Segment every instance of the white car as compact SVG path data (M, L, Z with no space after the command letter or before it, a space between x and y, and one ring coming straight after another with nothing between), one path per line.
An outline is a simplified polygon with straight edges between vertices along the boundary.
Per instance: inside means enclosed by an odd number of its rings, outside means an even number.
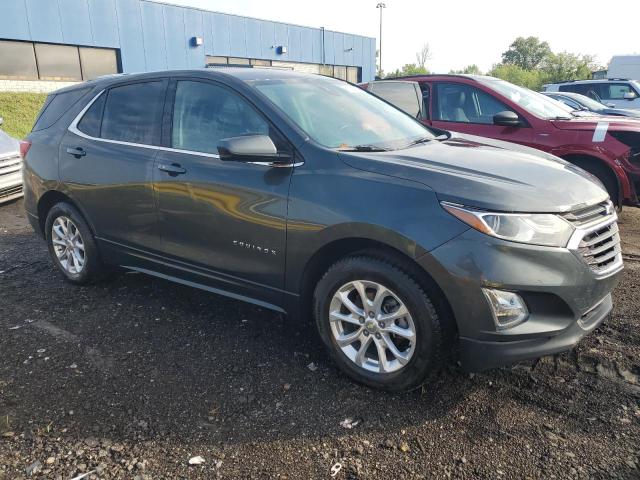
M640 109L640 82L634 80L618 79L604 79L600 80L579 80L549 84L543 86L543 92L572 92L582 94L606 105L612 108L633 109Z
M19 142L0 129L0 204L22 196L23 195L22 178L22 161L19 148ZM2 125L2 119L0 116L0 125Z

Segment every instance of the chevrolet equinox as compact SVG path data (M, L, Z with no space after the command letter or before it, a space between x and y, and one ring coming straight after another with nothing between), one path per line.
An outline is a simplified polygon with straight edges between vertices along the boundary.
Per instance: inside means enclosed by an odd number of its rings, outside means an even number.
M80 285L102 279L110 267L118 266L313 320L334 361L353 379L371 386L392 390L412 388L424 383L454 351L464 367L476 371L567 350L603 321L612 308L611 292L619 279L622 263L616 213L602 185L590 174L549 154L518 145L463 134L434 131L370 93L340 80L274 69L226 68L103 77L50 94L31 132L21 145L24 162L25 207L32 225L45 238L53 260L67 280Z

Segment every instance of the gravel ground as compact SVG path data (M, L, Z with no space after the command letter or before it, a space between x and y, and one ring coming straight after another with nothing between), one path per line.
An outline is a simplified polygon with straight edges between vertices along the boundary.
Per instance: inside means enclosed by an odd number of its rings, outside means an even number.
M626 208L620 220L626 260L624 278L615 293L615 308L610 320L569 353L475 375L462 374L454 365L433 384L410 394L384 394L349 382L329 361L310 326L252 306L137 274L123 274L103 286L77 287L64 282L49 260L45 244L33 234L24 216L22 201L0 206L0 479L41 478L67 480L87 472L90 479L229 478L332 478L350 478L640 478L640 210ZM200 455L205 463L189 466L189 460Z

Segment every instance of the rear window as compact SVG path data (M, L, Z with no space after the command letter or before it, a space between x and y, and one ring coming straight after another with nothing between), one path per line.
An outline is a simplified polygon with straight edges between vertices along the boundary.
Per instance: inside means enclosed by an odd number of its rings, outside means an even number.
M387 81L373 83L369 85L369 90L376 95L384 99L414 117L419 117L421 110L421 99L418 94L414 83L406 82L397 82Z
M81 89L77 89L61 93L49 95L43 107L43 109L34 126L32 131L37 131L47 129L57 122L66 112L90 90L88 87Z

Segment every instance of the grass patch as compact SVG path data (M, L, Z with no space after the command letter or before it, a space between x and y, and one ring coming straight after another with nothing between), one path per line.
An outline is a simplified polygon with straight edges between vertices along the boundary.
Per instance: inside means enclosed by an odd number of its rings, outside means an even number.
M30 132L36 117L48 94L40 93L10 92L0 92L0 115L5 120L1 127L6 133L18 139L22 139Z

